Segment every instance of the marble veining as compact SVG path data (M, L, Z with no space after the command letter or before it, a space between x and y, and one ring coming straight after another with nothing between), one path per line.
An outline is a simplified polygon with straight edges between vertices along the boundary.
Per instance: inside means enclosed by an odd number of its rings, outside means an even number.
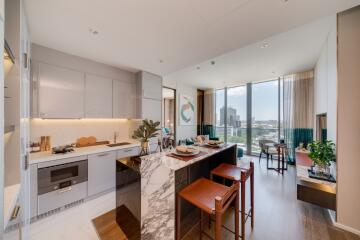
M226 149L233 147L236 144L229 144L220 149L213 148L199 147L199 150L208 153L188 161L183 161L166 155L170 152L157 153L142 157L140 169L141 177L141 233L142 239L150 240L155 239L165 239L169 240L175 238L175 171L195 163Z

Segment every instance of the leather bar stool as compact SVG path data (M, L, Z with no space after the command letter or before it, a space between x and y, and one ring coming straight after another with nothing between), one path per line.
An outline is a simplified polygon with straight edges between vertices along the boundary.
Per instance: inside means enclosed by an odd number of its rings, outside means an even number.
M241 216L241 233L240 237L245 240L245 224L248 218L251 217L251 228L255 227L254 226L254 163L250 162L249 166L238 167L235 165L224 163L220 165L211 171L211 178L212 180L214 175L233 181L234 185L240 183L241 193L240 192L241 204L240 210ZM246 214L245 206L246 182L250 177L250 182L251 188L250 186L251 202L251 208Z
M176 237L177 240L181 240L181 200L183 199L200 209L200 240L203 234L211 239L210 235L203 231L203 212L207 213L211 215L215 215L215 240L221 240L222 216L231 205L233 203L237 210L235 216L235 239L239 239L239 183L233 185L229 187L216 183L204 178L201 178L192 183L180 191L177 196L177 200Z

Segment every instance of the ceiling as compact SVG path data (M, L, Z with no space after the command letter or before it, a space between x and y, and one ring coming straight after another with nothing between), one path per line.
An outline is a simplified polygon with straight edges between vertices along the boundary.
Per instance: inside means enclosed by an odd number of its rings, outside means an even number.
M335 29L336 20L336 16L334 15L314 22L274 36L223 55L165 76L164 78L165 84L181 81L183 83L195 86L201 89L214 88L221 88L225 86L234 86L244 84L248 82L261 81L274 79L287 74L299 72L306 70L312 69L315 65L320 55L321 50L326 40L331 28Z
M118 0L27 0L25 4L29 22L31 40L37 44L56 49L68 53L134 71L141 69L161 75L165 75L248 45L279 33L284 32L347 8L359 4L359 0L226 0Z

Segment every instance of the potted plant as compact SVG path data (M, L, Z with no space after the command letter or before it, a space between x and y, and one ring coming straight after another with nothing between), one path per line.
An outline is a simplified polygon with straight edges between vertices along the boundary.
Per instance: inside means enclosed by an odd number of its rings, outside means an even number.
M316 173L314 174L330 176L329 170L329 166L330 166L332 161L335 161L336 158L335 153L335 145L332 141L318 142L320 141L315 141L311 143L310 144L310 151L309 156L312 160L314 164L315 172Z
M149 142L150 138L152 138L158 136L160 128L157 127L161 124L160 123L159 121L155 122L151 120L147 119L143 120L141 125L134 132L132 138L139 140L141 143L141 150L140 155L146 155L149 153L149 149L150 147Z

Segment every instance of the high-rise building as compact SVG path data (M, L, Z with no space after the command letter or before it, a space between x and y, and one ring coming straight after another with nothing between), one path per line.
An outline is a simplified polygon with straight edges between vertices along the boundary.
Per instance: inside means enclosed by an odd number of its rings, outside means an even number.
M227 109L227 124L228 126L237 127L241 127L240 117L241 116L237 115L237 111L235 108L229 107ZM222 107L220 110L220 124L222 127L225 123L225 117L224 115L225 111L225 107Z

